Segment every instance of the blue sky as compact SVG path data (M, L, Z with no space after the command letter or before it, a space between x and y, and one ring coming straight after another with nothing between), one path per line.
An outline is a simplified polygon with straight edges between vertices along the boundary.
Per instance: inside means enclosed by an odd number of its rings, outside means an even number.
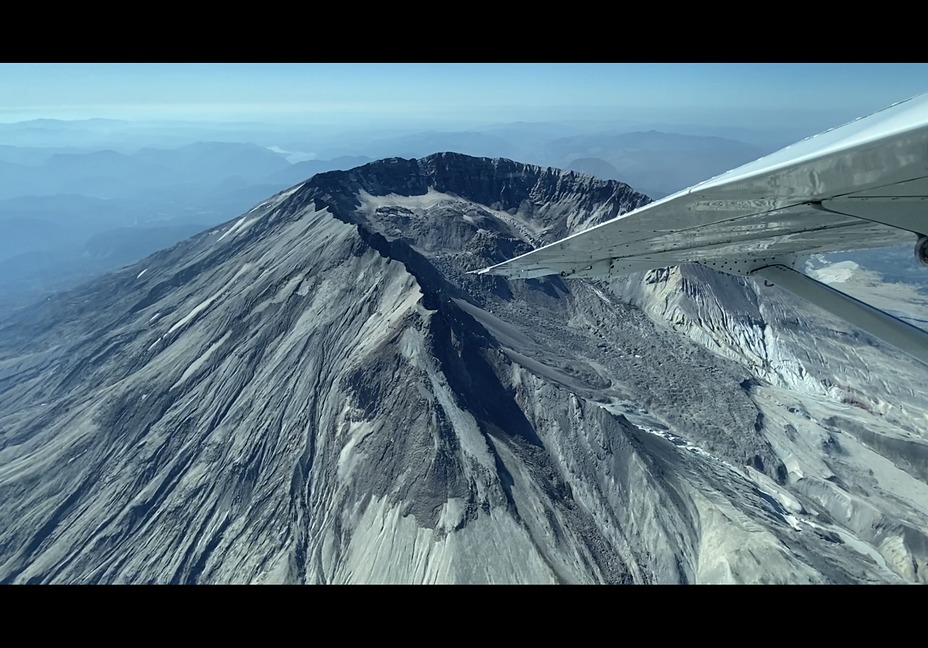
M96 117L151 119L322 121L349 123L360 120L457 119L474 121L529 121L595 118L640 119L699 122L740 120L746 126L769 120L784 122L821 114L836 119L851 119L928 90L928 64L497 64L0 64L0 122L43 117L68 119Z

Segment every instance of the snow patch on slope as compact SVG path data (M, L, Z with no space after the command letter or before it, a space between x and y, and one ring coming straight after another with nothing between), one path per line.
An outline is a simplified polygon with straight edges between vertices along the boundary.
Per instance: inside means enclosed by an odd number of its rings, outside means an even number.
M226 331L222 337L211 345L208 349L189 365L179 379L174 383L170 389L173 390L182 384L191 376L204 365L217 348L227 341L232 331Z
M178 321L168 331L168 335L188 324L201 313L217 300L226 292L227 292L233 283L252 268L253 264L249 263L245 263L233 277L227 282L214 294L194 307L189 313Z
M809 273L817 280L826 283L844 283L852 279L854 275L861 268L858 264L852 261L842 261Z

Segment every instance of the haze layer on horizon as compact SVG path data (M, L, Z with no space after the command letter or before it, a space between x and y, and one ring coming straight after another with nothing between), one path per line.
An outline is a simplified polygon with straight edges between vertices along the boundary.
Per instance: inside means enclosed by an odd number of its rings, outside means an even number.
M588 121L627 121L719 125L762 130L787 128L812 131L840 124L928 90L928 64L645 64L641 63L551 64L501 63L407 64L45 64L0 64L0 124L35 119L179 120L217 123L238 121L315 124L348 129L391 126L460 127L497 122Z

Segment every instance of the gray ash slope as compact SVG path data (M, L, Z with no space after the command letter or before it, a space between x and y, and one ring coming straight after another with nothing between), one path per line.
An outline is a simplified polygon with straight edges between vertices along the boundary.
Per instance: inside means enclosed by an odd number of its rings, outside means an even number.
M648 202L624 184L505 161L440 154L419 160L388 159L345 172L325 173L272 198L236 220L0 322L0 581L14 582L925 582L928 577L928 493L925 433L924 368L800 305L744 281L686 268L608 282L514 281L466 274Z

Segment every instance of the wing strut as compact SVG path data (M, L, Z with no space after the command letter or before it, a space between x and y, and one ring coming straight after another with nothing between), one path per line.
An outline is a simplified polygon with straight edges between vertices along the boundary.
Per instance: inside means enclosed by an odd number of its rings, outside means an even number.
M749 276L759 276L773 284L777 285L886 342L928 365L928 332L918 328L785 266L774 265L764 267L751 272Z

